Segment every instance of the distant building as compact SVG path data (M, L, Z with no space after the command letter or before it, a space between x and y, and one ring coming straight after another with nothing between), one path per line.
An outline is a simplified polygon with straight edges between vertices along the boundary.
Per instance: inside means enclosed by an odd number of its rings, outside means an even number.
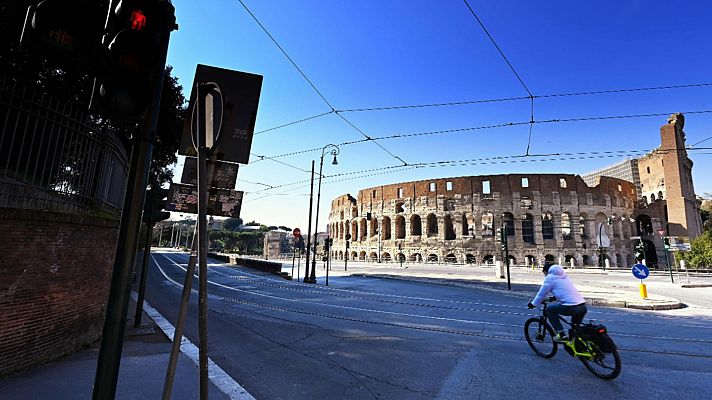
M568 265L597 265L602 259L614 266L625 267L635 263L633 247L641 241L646 245L645 259L650 267L665 261L661 235L690 239L699 236L702 232L698 201L695 196L691 173L692 162L686 155L683 127L685 117L676 113L660 129L661 147L643 157L624 161L582 176L567 174L514 174L469 176L396 183L359 190L356 198L347 193L332 200L328 232L334 240L331 258L370 261L450 262L488 264L502 258L498 237L500 227L505 227L511 262L518 264L530 264L549 260Z

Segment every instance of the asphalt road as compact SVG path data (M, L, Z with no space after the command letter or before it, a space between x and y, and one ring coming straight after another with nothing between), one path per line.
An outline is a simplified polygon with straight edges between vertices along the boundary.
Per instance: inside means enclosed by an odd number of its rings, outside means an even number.
M562 351L552 359L541 359L530 350L523 337L523 322L535 312L527 310L522 299L502 293L397 280L331 276L328 287L285 280L251 270L216 263L209 266L209 357L258 399L479 399L537 397L557 399L700 399L712 398L712 312L703 307L658 312L592 307L587 317L606 324L622 352L623 371L618 379L608 382L595 377L579 362ZM147 301L174 324L188 256L182 253L154 253L149 274ZM197 344L197 294L191 296L185 335Z

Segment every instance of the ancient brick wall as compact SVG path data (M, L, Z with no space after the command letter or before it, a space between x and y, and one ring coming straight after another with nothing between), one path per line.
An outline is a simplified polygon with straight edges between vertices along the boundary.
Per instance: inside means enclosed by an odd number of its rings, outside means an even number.
M568 174L511 174L501 175L461 177L398 183L360 190L355 200L347 194L334 199L331 204L329 231L334 240L332 255L335 259L397 259L401 254L406 260L415 261L431 259L441 261L484 263L501 257L496 232L503 222L510 224L508 237L510 254L519 264L541 261L546 257L569 264L596 264L598 257L598 229L609 240L608 253L610 264L623 266L631 262L630 236L635 236L635 225L629 220L636 207L636 192L633 183L615 178L602 177L598 186L588 187L579 176ZM351 234L350 249L345 251L345 236ZM606 225L607 217L613 217L613 225Z
M0 357L0 377L69 354L99 338L102 328L104 306L109 288L118 227L118 222L91 217L66 215L39 211L0 209L0 231L2 235L0 242Z

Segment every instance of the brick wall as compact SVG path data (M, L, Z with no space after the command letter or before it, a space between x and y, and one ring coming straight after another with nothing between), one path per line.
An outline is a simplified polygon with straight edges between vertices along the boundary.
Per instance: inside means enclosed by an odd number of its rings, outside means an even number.
M0 208L0 343L0 377L67 355L98 339L102 329L104 306L108 292L118 229L118 222L97 218L38 211L7 209Z

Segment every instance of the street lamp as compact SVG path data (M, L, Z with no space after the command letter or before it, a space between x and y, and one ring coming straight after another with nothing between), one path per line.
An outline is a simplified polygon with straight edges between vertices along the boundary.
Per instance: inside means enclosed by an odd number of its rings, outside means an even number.
M312 283L316 283L316 257L318 230L319 207L320 201L320 193L322 178L322 174L324 157L328 148L331 148L330 153L333 157L332 165L338 165L337 156L339 153L339 147L333 144L327 144L322 148L322 152L320 160L318 191L317 195L316 212L315 223L314 244L313 248L314 254L314 258L312 258L312 262L310 276L308 282L305 276L305 282Z
M602 222L599 226L599 267L600 265L605 272L605 263L604 256L606 248L603 246L602 235L602 231L604 223ZM613 224L613 219L612 217L608 217L606 222L609 226Z

